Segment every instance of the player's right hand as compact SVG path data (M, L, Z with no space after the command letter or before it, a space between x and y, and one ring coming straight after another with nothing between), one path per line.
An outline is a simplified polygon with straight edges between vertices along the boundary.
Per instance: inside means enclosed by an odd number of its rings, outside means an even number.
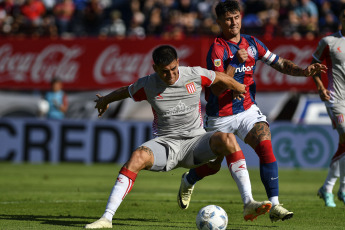
M98 117L101 117L106 110L108 109L109 105L105 100L104 97L99 94L96 94L96 95L98 98L93 101L96 102L95 108L97 109L99 114L98 113Z
M244 100L245 96L244 94L237 91L233 91L233 98L241 101L243 97Z
M236 91L240 94L245 94L246 92L246 85L239 83L235 85L236 89L233 90Z
M236 54L236 56L239 62L242 63L246 61L248 57L248 54L246 50L242 48L243 49L238 50Z
M321 100L324 101L329 101L330 99L330 91L325 88L321 90L319 90L319 95Z

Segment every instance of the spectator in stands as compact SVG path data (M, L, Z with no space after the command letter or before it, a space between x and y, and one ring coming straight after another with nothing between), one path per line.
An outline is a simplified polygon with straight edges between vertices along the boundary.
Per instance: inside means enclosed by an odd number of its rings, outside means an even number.
M15 4L14 6L14 0L5 0L1 2L0 3L0 25L1 31L0 29L0 34L9 34L12 30L12 25L11 25L14 19L13 16Z
M70 31L71 29L71 23L73 15L75 10L75 6L72 0L63 0L54 6L53 12L55 17L55 22L58 30L58 34L61 36L66 36L66 33Z
M26 0L24 5L21 6L21 11L23 18L22 24L24 31L25 29L26 34L37 36L39 35L38 30L38 28L42 25L43 21L43 17L45 13L45 7L41 0Z
M52 79L51 84L51 91L47 92L45 98L48 101L49 105L49 109L47 114L47 118L52 119L61 119L65 118L65 113L67 112L68 106L68 102L66 93L63 91L63 87L62 82L59 78L56 77Z
M89 0L73 0L75 7L75 9L72 21L72 28L73 34L75 34L77 36L85 36L88 34L86 34L83 22L83 19L84 11L87 5L88 1Z
M120 38L120 39L125 38L126 34L126 27L124 22L121 17L121 12L117 10L113 10L111 14L111 23L103 27L102 28L100 34L102 36L109 36L113 37Z
M42 0L43 5L44 4L46 11L47 14L51 15L54 13L52 13L54 6L61 0Z
M84 10L83 15L83 21L85 30L88 36L98 36L100 29L102 25L103 15L103 10L104 10L103 6L100 2L99 0L90 0L87 4Z
M145 28L146 30L147 35L159 36L162 34L163 26L163 21L161 16L162 14L162 9L159 7L154 7L151 12L148 16Z
M337 16L333 12L331 3L328 1L323 1L323 3L321 5L320 15L319 20L319 24L320 34L327 36L333 33L339 29L339 21Z
M138 11L133 14L132 22L131 20L131 25L128 31L128 37L130 38L134 38L143 39L146 37L146 33L144 28L143 25L145 18L144 14L139 11Z
M318 19L319 15L318 13L318 9L316 5L313 1L309 0L301 0L301 3L295 10L296 15L298 16L300 20L299 33L306 37L310 39L314 38L318 31Z

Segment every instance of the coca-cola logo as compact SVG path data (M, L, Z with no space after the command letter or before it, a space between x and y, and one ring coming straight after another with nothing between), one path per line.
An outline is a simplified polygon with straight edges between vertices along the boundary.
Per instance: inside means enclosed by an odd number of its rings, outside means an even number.
M151 57L150 52L144 54L140 53L121 53L121 48L117 45L111 45L106 48L100 55L97 59L94 69L94 73L95 81L100 84L107 84L112 82L131 83L136 80L139 76L143 76L148 75L151 70L152 72L151 63Z
M146 76L153 73L152 63L152 54L153 48L144 53L139 53L137 52L131 53L121 50L121 47L117 45L111 45L106 47L97 59L94 67L93 74L96 82L100 84L108 84L114 82L118 82L123 84L127 84L132 83L141 77ZM192 55L193 51L190 46L182 46L176 49L180 60L180 65L184 65L189 63L184 62L184 59Z
M304 85L311 79L303 77L295 77L284 74L272 69L272 67L261 62L258 62L256 72L259 76L259 80L261 84L268 85ZM290 60L300 67L304 68L310 65L310 60L313 54L314 48L310 46L305 46L301 49L293 45L281 45L276 48L273 52L282 58L286 58L286 59Z
M0 47L0 82L10 81L21 82L32 82L37 83L46 82L50 82L54 76L58 76L65 82L72 82L76 79L80 64L74 60L82 54L82 49L77 46L69 47L59 44L55 44L49 45L41 51L36 53L32 52L28 52L22 53L18 52L14 52L11 44L5 44Z

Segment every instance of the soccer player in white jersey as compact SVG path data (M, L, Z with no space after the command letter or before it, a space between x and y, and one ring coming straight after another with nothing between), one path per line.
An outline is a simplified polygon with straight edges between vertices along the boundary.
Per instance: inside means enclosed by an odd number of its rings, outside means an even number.
M343 6L340 12L340 21L342 25L342 29L334 34L325 37L321 39L315 52L313 55L313 63L321 63L325 61L328 68L327 75L328 85L327 89L323 86L320 75L314 76L314 81L317 87L321 100L324 101L326 108L333 125L333 128L337 130L339 135L339 142L337 150L332 158L327 177L322 187L318 191L318 196L323 199L327 207L336 207L332 191L338 177L340 178L340 186L337 195L339 200L345 203L345 124L344 120L345 110L345 7Z
M144 169L154 171L168 171L179 167L192 168L224 155L234 153L240 149L234 135L229 140L229 135L218 131L208 132L204 130L200 107L200 95L203 87L208 87L214 84L219 84L226 88L245 93L245 85L239 83L227 74L198 67L180 67L176 51L173 47L165 45L157 48L153 51L153 68L155 73L141 78L131 85L120 88L105 96L97 95L96 106L101 117L111 102L125 99L130 97L136 101L146 100L151 104L154 116L153 127L155 138L144 143L133 152L128 162L124 164L119 173L115 184L110 194L104 215L98 220L84 227L89 229L100 228L112 228L112 221L114 214L125 197L131 190L139 171Z

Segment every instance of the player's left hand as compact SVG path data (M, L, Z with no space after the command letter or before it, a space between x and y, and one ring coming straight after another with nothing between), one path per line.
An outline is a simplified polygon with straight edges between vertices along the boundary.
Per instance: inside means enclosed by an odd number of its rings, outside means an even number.
M304 75L307 76L314 76L314 75L322 73L326 73L327 68L326 65L318 63L316 63L309 65L304 71Z
M109 104L106 102L105 97L101 96L100 94L96 94L96 95L98 98L99 99L95 99L94 102L96 102L95 108L97 109L99 114L98 113L98 117L101 117L105 111L109 108Z

